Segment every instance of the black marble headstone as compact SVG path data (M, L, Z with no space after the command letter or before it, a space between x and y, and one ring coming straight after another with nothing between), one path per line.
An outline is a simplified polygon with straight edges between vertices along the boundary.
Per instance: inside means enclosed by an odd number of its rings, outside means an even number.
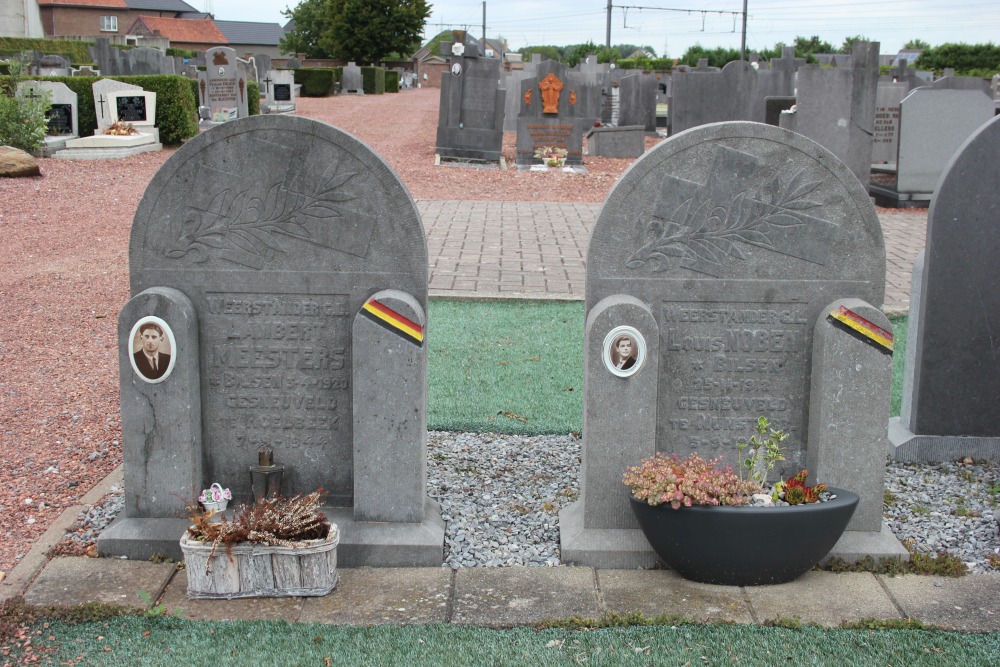
M291 84L274 84L273 93L275 101L291 101Z
M46 113L48 121L48 135L64 135L73 133L72 108L72 104L52 104L50 108Z
M120 96L116 98L117 115L119 120L125 122L147 121L146 98L140 94L136 96Z

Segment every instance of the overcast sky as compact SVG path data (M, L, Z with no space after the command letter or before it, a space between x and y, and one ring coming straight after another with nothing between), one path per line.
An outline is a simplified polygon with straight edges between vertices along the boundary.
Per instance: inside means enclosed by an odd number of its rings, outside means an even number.
M862 35L881 43L882 53L895 53L909 39L918 38L935 45L950 42L983 43L1000 39L1000 0L748 0L747 50L769 48L777 42L791 43L797 35L816 35L838 48L847 36ZM651 46L661 56L679 57L694 43L710 49L718 46L740 49L743 0L612 0L611 42ZM607 0L487 0L486 7L487 35L506 37L511 49L540 44L566 45L591 40L597 44L605 43L607 23ZM286 23L280 11L296 4L296 0L187 0L199 10L206 10L210 4L217 19ZM467 27L476 38L482 33L483 2L470 0L432 0L432 13L424 34L431 37L443 29ZM653 8L683 9L692 11L665 11Z

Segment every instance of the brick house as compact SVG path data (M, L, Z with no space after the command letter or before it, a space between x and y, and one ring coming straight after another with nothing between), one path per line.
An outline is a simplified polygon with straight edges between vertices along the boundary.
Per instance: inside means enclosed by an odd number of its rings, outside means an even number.
M85 37L89 38L123 36L130 35L128 31L138 17L175 18L198 18L207 16L182 0L38 0L43 30L46 37Z
M148 16L139 16L129 28L129 34L138 38L149 37L160 37L169 39L171 47L201 51L218 46L228 46L228 40L211 18L198 19L178 18L168 18Z

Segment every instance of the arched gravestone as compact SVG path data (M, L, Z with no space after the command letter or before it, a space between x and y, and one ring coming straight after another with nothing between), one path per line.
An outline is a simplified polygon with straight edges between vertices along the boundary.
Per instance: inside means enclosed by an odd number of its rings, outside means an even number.
M697 453L736 464L735 442L748 438L759 415L791 434L781 472L793 474L808 464L825 482L859 491L867 508L852 527L876 539L881 530L882 477L892 355L871 338L877 329L891 341L891 326L879 310L884 298L885 254L880 224L870 201L852 173L823 147L794 133L763 124L734 122L701 126L670 138L631 166L608 195L591 236L587 261L582 498L560 514L562 559L606 567L632 567L652 564L652 555L630 512L621 478L625 468L656 452ZM625 375L610 367L623 326L646 352ZM853 317L867 325L866 333L841 331L839 318Z
M382 159L358 140L323 123L295 117L259 116L221 125L183 145L162 167L148 187L134 218L129 254L132 299L121 314L123 434L126 464L126 515L147 539L158 518L167 521L181 508L175 494L188 498L215 481L231 488L238 503L250 500L249 466L257 462L259 447L273 446L275 462L285 465L282 495L325 489L332 519L341 527L341 564L397 565L440 564L444 536L438 506L426 498L426 363L427 254L425 236L416 207L402 183ZM177 349L175 377L146 383L130 365L131 325L146 315L160 317L173 331ZM103 552L126 551L142 545L124 544L104 537ZM193 341L181 331L182 318L198 331ZM182 428L200 418L200 430Z
M1000 117L984 123L963 143L944 170L929 211L926 249L914 261L907 349L901 416L890 421L889 436L894 446L890 453L897 460L947 461L967 457L1000 462L1000 293L997 288L1000 283L1000 238L997 213L1000 170L995 149L1000 141Z

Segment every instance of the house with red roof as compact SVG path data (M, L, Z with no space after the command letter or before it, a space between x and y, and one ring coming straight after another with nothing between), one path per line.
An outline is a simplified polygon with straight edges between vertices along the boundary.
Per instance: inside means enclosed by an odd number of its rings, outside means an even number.
M161 37L169 40L171 47L201 51L218 46L228 46L228 40L215 23L212 18L194 19L182 18L170 18L147 16L139 16L128 30L128 34L138 38L149 37Z

